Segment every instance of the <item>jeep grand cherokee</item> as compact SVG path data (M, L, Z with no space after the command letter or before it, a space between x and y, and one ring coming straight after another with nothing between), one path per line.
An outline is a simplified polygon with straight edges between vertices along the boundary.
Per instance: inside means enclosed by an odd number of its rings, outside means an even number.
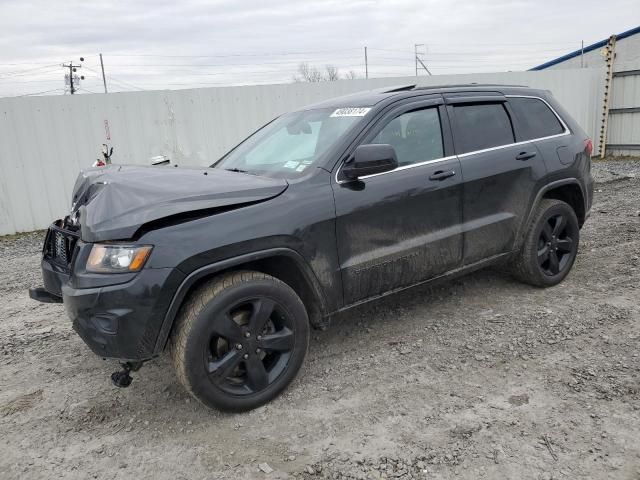
M547 91L516 86L464 85L422 88L411 86L377 90L338 98L283 115L264 126L208 168L149 167L112 165L81 172L74 188L70 215L51 224L44 245L42 267L44 286L29 290L35 300L63 303L76 331L97 355L119 359L126 369L112 378L122 387L130 382L129 372L168 349L183 387L208 407L238 411L254 408L276 397L294 379L306 356L311 326L325 326L330 315L409 287L451 277L503 261L519 279L537 287L550 287L562 281L571 269L577 253L580 230L591 208L593 184L590 172L591 139Z

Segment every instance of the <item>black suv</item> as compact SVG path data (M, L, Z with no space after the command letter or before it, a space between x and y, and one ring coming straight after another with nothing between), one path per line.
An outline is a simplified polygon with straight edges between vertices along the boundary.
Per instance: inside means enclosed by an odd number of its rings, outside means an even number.
M42 262L44 287L30 289L30 296L38 301L63 302L77 332L98 356L121 359L125 368L111 377L122 387L130 382L129 372L168 348L179 378L186 389L207 406L238 411L254 408L274 398L294 379L306 356L311 326L324 327L330 315L399 290L504 262L521 281L543 288L559 284L569 272L576 257L580 230L591 208L593 184L590 172L591 140L548 92L524 87L476 84L424 88L409 86L365 92L332 100L280 116L256 132L208 168L117 166L90 169L80 174L73 192L71 214L48 228Z

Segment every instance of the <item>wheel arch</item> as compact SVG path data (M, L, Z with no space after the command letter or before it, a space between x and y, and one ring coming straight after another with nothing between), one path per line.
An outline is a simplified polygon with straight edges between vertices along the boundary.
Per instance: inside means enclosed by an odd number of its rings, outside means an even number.
M184 301L193 290L203 283L222 273L235 270L249 270L258 271L272 276L282 281L291 287L301 299L307 311L311 325L315 327L324 327L328 310L326 300L319 283L311 268L300 254L290 248L275 248L242 255L204 266L190 273L183 281L176 291L161 326L154 348L154 354L159 354L165 348L177 314Z
M578 218L579 228L583 225L586 220L587 214L587 207L586 198L583 186L578 179L572 177L554 181L545 185L538 191L529 211L526 221L522 222L517 237L517 241L514 251L517 251L521 247L536 210L542 199L547 198L562 200L569 204L574 210Z
M576 214L579 226L582 227L586 219L586 206L584 193L580 183L577 181L562 184L548 188L543 193L542 198L546 198L555 199L563 201L571 206Z

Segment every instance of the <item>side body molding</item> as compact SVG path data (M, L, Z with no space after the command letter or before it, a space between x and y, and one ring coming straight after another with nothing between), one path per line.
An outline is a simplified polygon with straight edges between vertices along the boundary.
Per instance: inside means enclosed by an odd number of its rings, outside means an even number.
M277 256L286 256L295 261L310 286L318 302L319 308L323 316L328 314L326 299L318 281L315 275L303 256L294 250L287 248L272 248L242 255L206 265L188 274L176 291L164 319L154 347L154 355L160 354L165 347L176 316L180 307L191 288L197 281L203 278L230 268L251 262Z

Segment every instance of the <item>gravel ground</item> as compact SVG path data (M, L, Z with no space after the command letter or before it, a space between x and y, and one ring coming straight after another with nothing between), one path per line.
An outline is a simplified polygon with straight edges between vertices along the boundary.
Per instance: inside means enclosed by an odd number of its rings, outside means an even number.
M251 413L232 415L207 410L181 390L165 356L141 369L129 390L114 389L108 378L115 365L95 357L73 333L62 306L39 304L26 298L26 287L39 283L39 255L43 232L0 238L0 405L0 478L214 479L219 478L322 478L343 479L414 478L523 479L640 478L640 361L638 350L640 310L638 286L640 279L640 162L614 160L594 163L594 175L598 181L592 216L583 229L580 253L572 273L562 285L545 290L525 286L494 270L482 271L436 288L417 288L339 316L326 332L314 332L307 362L295 383L276 401Z

